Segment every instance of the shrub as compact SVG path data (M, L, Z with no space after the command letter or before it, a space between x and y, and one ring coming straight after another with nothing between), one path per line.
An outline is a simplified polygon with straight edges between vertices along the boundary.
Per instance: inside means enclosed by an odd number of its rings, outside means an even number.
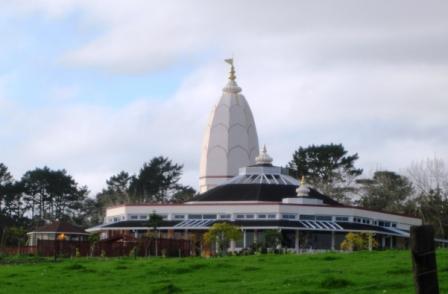
M374 234L368 233L355 233L349 232L351 233L348 233L343 241L340 246L341 250L352 251L369 249L369 243L372 249L378 247L378 243L374 238Z
M226 255L226 250L228 243L232 240L236 241L242 238L242 234L240 228L231 224L227 223L216 223L204 234L203 238L206 245L210 245L216 243L217 245L217 250L220 255Z

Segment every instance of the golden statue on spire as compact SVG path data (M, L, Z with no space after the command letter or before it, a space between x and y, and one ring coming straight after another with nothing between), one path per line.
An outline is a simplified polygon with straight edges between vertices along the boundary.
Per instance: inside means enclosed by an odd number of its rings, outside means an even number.
M224 61L230 65L231 66L229 79L233 81L235 81L236 77L235 73L234 62L233 58L229 58L231 59L225 59Z

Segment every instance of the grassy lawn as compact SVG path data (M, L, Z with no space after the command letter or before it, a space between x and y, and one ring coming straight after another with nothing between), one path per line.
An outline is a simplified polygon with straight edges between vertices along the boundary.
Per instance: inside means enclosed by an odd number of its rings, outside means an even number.
M386 251L381 252L333 253L298 255L269 255L219 258L198 258L170 259L154 258L148 259L140 258L136 260L128 258L98 259L81 258L75 259L66 259L58 262L42 259L24 258L0 261L0 293L16 294L27 293L108 293L112 294L139 293L300 293L414 293L412 276L410 255L408 251ZM438 254L439 282L441 286L441 293L448 293L448 250L439 250Z

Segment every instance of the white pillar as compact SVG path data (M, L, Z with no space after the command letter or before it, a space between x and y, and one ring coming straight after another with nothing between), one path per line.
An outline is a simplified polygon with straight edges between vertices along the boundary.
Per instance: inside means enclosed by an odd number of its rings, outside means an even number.
M235 240L230 240L230 250L232 253L235 252L236 243Z
M243 229L243 248L246 248L246 230Z
M333 231L331 231L331 250L333 250L334 252L335 248L335 232Z
M295 233L295 251L298 255L299 251L299 230L296 230Z
M390 241L390 249L393 249L393 236L391 236L389 237Z
M281 235L282 230L283 229L278 229L278 231ZM282 248L282 245L280 245L280 248Z

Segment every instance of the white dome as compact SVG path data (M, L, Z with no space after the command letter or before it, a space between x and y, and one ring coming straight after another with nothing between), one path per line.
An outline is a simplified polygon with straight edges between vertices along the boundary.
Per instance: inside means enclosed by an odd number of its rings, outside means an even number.
M244 96L240 94L241 89L235 81L234 70L232 65L231 75L228 84L224 87L222 96L218 103L212 110L205 133L201 152L200 173L200 191L201 193L222 183L238 174L238 168L254 164L259 151L258 138L254 119L250 108Z

